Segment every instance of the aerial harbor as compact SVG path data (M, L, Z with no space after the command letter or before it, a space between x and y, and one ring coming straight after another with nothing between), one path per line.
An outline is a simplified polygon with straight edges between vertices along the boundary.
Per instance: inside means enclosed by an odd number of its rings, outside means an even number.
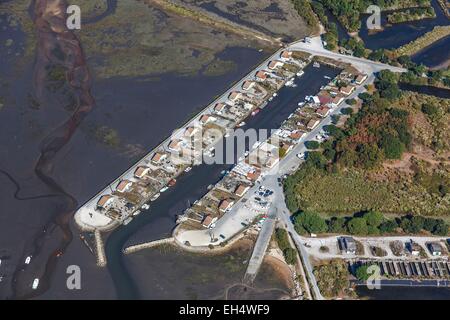
M210 1L178 0L78 0L17 0L0 2L0 53L4 59L0 87L0 175L2 207L0 241L0 299L29 300L191 300L236 300L245 305L249 300L290 300L295 306L305 300L450 300L450 66L450 5L442 0L355 1L351 0ZM169 312L189 312L178 305ZM192 314L203 313L194 308Z

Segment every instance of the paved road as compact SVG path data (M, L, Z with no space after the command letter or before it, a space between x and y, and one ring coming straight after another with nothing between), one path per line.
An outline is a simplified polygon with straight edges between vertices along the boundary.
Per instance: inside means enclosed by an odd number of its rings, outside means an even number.
M264 223L260 231L251 256L244 279L244 283L251 283L256 276L262 263L271 238L273 232L275 227L277 215L277 209L273 205L269 211L268 217Z
M362 71L368 74L379 71L384 69L388 69L394 72L406 72L407 70L403 68L377 62L362 58L355 57L353 56L345 55L327 50L323 47L322 42L320 37L312 37L310 43L306 43L302 41L297 41L291 44L289 48L293 50L301 50L309 53L313 55L317 55L322 56L341 61L350 63Z

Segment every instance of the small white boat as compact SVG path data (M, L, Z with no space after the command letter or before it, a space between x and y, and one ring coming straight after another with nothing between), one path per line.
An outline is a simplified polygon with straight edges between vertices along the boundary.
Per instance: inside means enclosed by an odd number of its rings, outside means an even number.
M270 97L268 100L268 101L272 101L273 99L273 97Z
M327 76L324 76L325 79L331 80L331 77Z
M160 188L160 193L162 193L168 190L168 188L170 187L167 186L163 187L161 190Z
M32 284L32 289L35 290L38 288L39 284L39 279L37 278L35 278Z
M133 215L134 216L136 216L140 214L141 212L142 211L138 210L134 212Z
M25 264L27 264L28 265L31 261L31 256L27 256L25 260Z
M160 193L157 193L149 200L154 201L160 197Z
M224 136L226 138L228 138L230 135L231 134L227 132Z
M275 93L274 92L272 96L275 97L278 95L276 92Z
M302 71L297 72L296 75L298 77L302 76L304 73L303 69Z
M320 64L318 62L314 62L313 65L313 67L318 68L320 67Z
M144 206L143 204L141 208L144 210L147 210L151 207L147 204L144 204Z
M132 221L132 217L130 217L126 219L123 223L123 225L127 225L128 224Z
M188 166L190 167L187 167L184 171L185 173L186 171L186 173L191 171L192 169L192 167Z
M237 125L237 127L241 127L245 125L246 123L243 121Z

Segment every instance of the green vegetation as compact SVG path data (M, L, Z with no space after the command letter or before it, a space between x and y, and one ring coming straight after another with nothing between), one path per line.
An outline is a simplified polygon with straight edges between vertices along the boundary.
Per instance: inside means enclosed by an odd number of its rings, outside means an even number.
M347 0L321 0L321 2L326 8L330 9L333 14L343 25L350 32L357 32L361 25L360 18L360 14L364 12L369 5L376 5L384 9L392 9L412 7L420 6L421 7L430 5L430 0L355 0L351 1Z
M316 150L309 152L305 161L294 174L290 175L285 181L284 187L286 203L291 212L313 212L319 216L351 216L357 213L354 220L337 218L327 221L328 231L333 233L374 234L386 234L399 232L416 233L415 229L408 228L408 221L402 227L399 222L379 218L381 213L402 216L410 214L428 216L448 215L450 206L450 196L449 192L450 176L445 156L449 149L450 138L449 119L450 102L444 99L419 94L399 91L397 83L399 76L388 71L381 71L376 82L377 91L373 94L365 93L358 96L364 101L358 113L351 115L343 128L330 125L323 128L331 137ZM435 155L427 153L414 156L413 141L443 152L442 160L434 159ZM313 232L306 227L303 220L297 223L298 232L302 233ZM371 222L365 224L360 213L376 211L367 217ZM438 228L425 230L435 234L445 229L441 224ZM386 159L403 159L396 162L385 162ZM322 225L318 218L314 218L316 225ZM323 228L319 227L319 232L323 232Z
M306 148L308 149L315 150L313 149L318 149L320 145L319 142L312 140L310 141L306 141L305 144Z
M404 55L411 55L428 46L434 42L447 36L450 34L450 26L436 26L433 30L429 32L409 43L396 49L393 54L398 57Z
M323 39L326 43L326 49L331 50L333 50L337 48L338 42L338 32L336 24L328 21L328 18L325 13L323 5L319 2L313 2L312 5L314 11L325 28L327 32L323 35Z
M318 20L312 9L311 4L309 0L291 0L293 4L295 9L301 17L305 19L306 23L311 27L316 27L318 24Z
M297 260L297 251L293 248L291 246L289 242L289 236L286 230L285 229L277 228L275 231L275 237L277 241L279 247L282 252L286 262L287 263L291 265L295 265Z
M368 53L363 42L354 38L350 38L347 40L343 39L340 44L345 48L352 51L354 56L359 57L367 57Z
M358 280L363 281L367 281L369 278L373 273L374 272L369 272L368 268L369 269L372 266L377 266L375 265L360 265L362 266L358 266L355 272L355 275Z
M348 268L346 262L342 260L332 260L327 264L318 266L314 268L314 274L317 280L317 283L321 293L328 298L339 296L346 294L350 284L348 279L349 275Z
M323 233L327 231L327 225L324 219L314 212L307 211L301 212L296 214L293 219L294 223L295 230L300 234L313 233Z
M431 7L420 7L418 8L412 8L402 11L396 11L387 15L387 21L390 23L399 23L409 21L420 20L426 18L432 18L436 17L435 10Z

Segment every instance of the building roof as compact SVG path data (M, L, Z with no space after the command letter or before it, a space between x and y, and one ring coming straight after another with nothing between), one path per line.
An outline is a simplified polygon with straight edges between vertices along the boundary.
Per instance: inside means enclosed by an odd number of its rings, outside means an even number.
M241 94L241 93L237 91L234 91L230 93L229 98L231 100L235 100L240 98Z
M267 77L267 73L261 70L257 72L256 73L256 77L260 79L265 80Z
M364 81L367 77L367 75L365 74L360 74L356 77L355 81L356 83L360 83Z
M316 113L323 117L327 116L330 111L330 108L326 107L327 106L323 106L319 108L316 111Z
M242 86L243 91L244 90L248 90L252 87L253 87L255 83L253 81L245 80Z
M147 174L147 173L150 169L148 167L144 166L138 166L135 171L134 174L136 177L140 178Z
M304 132L299 130L295 130L290 133L290 138L296 140L300 139L305 133Z
M319 94L318 97L321 104L327 104L331 102L332 100L331 96L323 94Z
M176 139L173 140L172 139L168 146L171 149L179 149L181 141L182 140Z
M184 136L189 137L190 137L196 133L198 129L198 128L191 126L189 127L187 127L184 133Z
M128 187L129 188L131 186L132 182L130 181L125 179L125 180L120 181L116 188L117 191L122 192L126 191Z
M247 191L250 187L246 185L240 184L235 190L235 194L239 196L243 196Z
M251 172L248 172L246 176L249 180L254 181L256 181L259 177L261 173L259 170L255 170Z
M274 69L278 67L278 66L282 66L284 63L280 61L276 60L273 60L269 62L268 66L270 69Z
M285 50L281 52L280 57L285 58L290 58L292 56L292 52L290 51Z
M151 159L152 161L157 162L158 162L164 159L166 156L165 154L158 152L156 152Z
M202 221L202 225L206 227L206 228L210 227L210 226L213 222L213 217L210 215L205 215Z
M349 251L356 251L356 241L351 237L342 237L342 240L346 250Z
M309 129L311 129L315 128L320 121L316 119L312 119L308 122L307 127Z
M345 94L348 95L356 88L353 86L349 85L345 87L342 87L340 90L340 91Z
M219 205L219 209L222 211L224 211L230 208L234 203L232 200L226 199L224 200L222 200Z
M429 242L429 247L432 252L442 252L442 248L440 244L435 242L431 242L430 244Z
M113 196L109 195L102 195L99 199L97 203L98 208L99 207L103 207L102 208L109 202L113 199Z
M223 110L226 106L225 103L217 103L214 107L214 111L219 112Z
M336 104L336 105L340 103L341 103L344 98L344 97L338 94L339 95L337 95L332 99L331 103Z
M201 123L205 123L208 122L211 117L209 116L211 115L205 115L207 114L203 115L200 117L200 121Z

